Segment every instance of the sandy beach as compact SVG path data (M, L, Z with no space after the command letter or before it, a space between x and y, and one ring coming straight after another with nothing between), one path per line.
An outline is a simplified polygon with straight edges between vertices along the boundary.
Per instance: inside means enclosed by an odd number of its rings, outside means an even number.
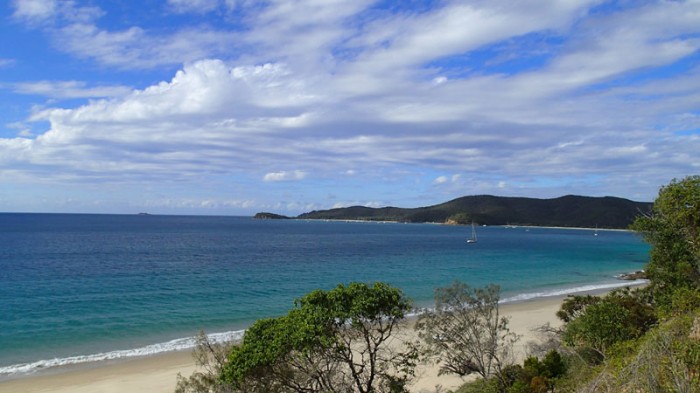
M177 352L113 363L98 364L73 370L60 371L51 374L26 377L0 383L0 393L42 393L46 392L63 393L173 393L177 374L189 375L196 369L190 351ZM548 322L556 326L559 322L554 313L558 310L563 297L555 297L501 305L502 314L510 317L510 326L513 331L522 336L516 349L519 355L523 356L527 343L538 338L532 329ZM437 376L438 366L422 365L417 371L418 378L412 387L413 392L432 392L437 384L444 388L452 389L462 384L463 380L455 376Z

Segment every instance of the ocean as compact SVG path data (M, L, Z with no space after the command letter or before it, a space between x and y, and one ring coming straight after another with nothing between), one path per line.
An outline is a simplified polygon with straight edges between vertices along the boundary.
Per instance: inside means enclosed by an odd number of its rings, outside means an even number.
M503 301L517 301L628 285L614 277L618 274L642 269L647 260L649 247L635 234L623 231L597 231L576 229L477 227L478 243L467 244L472 227L420 224L278 220L257 220L247 217L49 214L4 213L0 215L0 381L57 366L154 354L192 347L194 335L203 329L217 339L240 337L244 328L260 318L282 315L293 306L293 300L316 288L330 289L341 283L384 281L402 289L419 307L431 306L434 289L458 279L476 287L492 283L501 285Z

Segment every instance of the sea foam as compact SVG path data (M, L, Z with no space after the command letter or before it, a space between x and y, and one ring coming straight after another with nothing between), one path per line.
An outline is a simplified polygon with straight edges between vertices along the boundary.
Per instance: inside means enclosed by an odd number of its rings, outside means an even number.
M43 360L33 362L0 367L0 377L10 377L30 374L55 367L76 365L95 362L147 356L168 352L190 349L196 345L196 337L186 337L133 349L113 351L89 355L83 355ZM629 286L648 284L648 280L635 280L623 282L586 285L568 288L556 289L548 291L525 293L501 299L499 303L511 303L543 298L561 296L570 294L601 291ZM239 340L243 337L244 330L207 334L208 339L217 343ZM421 311L417 310L408 314L407 317L414 317L419 315Z
M593 284L576 287L556 289L548 291L536 292L520 294L502 299L501 298L500 303L509 303L518 302L541 298L561 296L579 293L603 291L613 289L647 284L648 280L640 279L638 280L600 284Z
M647 284L649 281L645 279L639 279L614 283L592 284L573 287L554 289L547 291L524 293L504 298L499 300L499 304L516 303L530 300L561 296L582 293L591 293L604 292L613 289ZM434 311L434 307L418 307L405 315L409 318L419 317L422 313Z
M0 377L9 377L30 374L39 371L61 366L68 366L103 361L148 356L168 352L184 350L193 348L196 344L196 337L186 337L133 349L113 351L89 355L83 355L43 360L30 363L25 363L2 367L0 367ZM207 334L210 341L217 343L239 340L243 337L244 330Z

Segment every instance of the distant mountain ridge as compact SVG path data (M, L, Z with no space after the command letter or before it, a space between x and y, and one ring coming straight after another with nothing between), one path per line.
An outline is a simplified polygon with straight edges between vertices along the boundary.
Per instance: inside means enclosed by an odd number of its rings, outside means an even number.
M405 208L391 207L375 208L360 206L314 211L301 214L295 218L302 219L351 220L412 222L416 223L431 222L453 224L464 224L474 222L480 225L517 225L602 228L620 229L625 228L633 221L635 217L650 211L652 203L646 202L637 202L622 198L612 197L592 197L569 195L551 199L542 199L518 197L503 197L487 195L461 197L438 205L415 208Z

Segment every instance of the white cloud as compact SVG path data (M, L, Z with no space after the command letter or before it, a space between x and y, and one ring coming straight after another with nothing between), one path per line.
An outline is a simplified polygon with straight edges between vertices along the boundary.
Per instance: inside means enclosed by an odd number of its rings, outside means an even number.
M54 98L91 98L114 97L123 96L131 92L130 88L123 86L102 86L88 87L86 83L81 81L38 81L36 82L29 82L17 83L13 85L14 91L21 94L26 94L39 95Z
M700 148L699 138L676 133L697 128L700 84L697 69L658 79L643 74L691 57L699 48L700 5L689 2L651 2L607 14L586 12L594 2L524 0L509 8L506 1L438 2L441 8L393 14L368 8L372 2L308 2L271 2L264 7L246 7L247 1L237 5L245 28L229 31L212 27L182 26L165 33L136 25L105 30L86 17L80 22L64 19L53 31L59 48L76 57L90 59L107 68L135 69L185 63L171 78L139 90L128 91L122 87L70 81L42 81L14 85L17 92L61 98L106 97L75 108L44 108L33 113L31 120L51 124L34 139L0 138L0 160L16 175L128 181L150 178L192 181L208 175L251 176L269 182L306 179L307 172L331 184L339 178L349 181L379 182L400 171L408 179L420 178L424 187L441 183L440 191L465 192L465 186L484 191L536 189L540 176L560 185L572 177L625 178L627 184L662 184L666 178L698 169L692 158ZM471 58L476 49L484 58L498 44L498 57L519 60L518 44L531 35L545 42L544 56L521 70L506 63L492 69ZM213 1L169 3L183 12L203 12L228 5ZM455 173L429 179L425 173ZM308 206L304 201L294 201L295 206ZM517 184L511 178L527 179ZM289 167L303 170L278 171Z
M307 174L304 171L297 170L293 171L284 171L267 173L263 178L264 181L269 182L290 181L297 180L301 180L305 178Z
M13 17L26 20L30 22L39 22L52 17L58 10L57 0L14 0L13 3L14 9Z
M249 120L252 127L261 120L260 116L265 109L273 112L278 108L293 108L298 105L313 102L314 98L305 94L300 84L287 79L286 72L283 66L270 64L252 67L228 67L217 59L198 62L185 66L183 70L177 72L170 82L162 82L142 90L135 91L120 100L103 100L94 102L74 110L49 109L34 115L34 120L49 120L58 125L66 123L78 124L88 122L122 122L161 121L170 116L178 117L211 115L212 119ZM282 110L277 117L288 118L288 114ZM217 125L224 127L234 125L223 121Z
M375 208L379 208L384 207L388 204L386 202L378 201L345 201L343 202L338 202L333 204L330 208L343 208L353 206L361 206Z
M433 184L438 185L448 185L452 186L456 185L461 184L461 180L462 176L461 174L454 174L450 176L447 176L443 175L438 177L433 180Z
M375 46L372 50L364 53L358 65L366 72L384 71L409 66L419 66L443 57L461 54L488 44L538 31L562 29L567 26L589 5L597 2L597 0L580 2L560 1L546 3L534 0L515 3L504 1L478 2L458 2L448 3L445 7L423 14L399 16L390 21L380 20L372 25L367 36L375 38L359 42Z
M103 31L93 24L75 23L61 28L57 33L57 45L65 51L82 58L93 59L105 65L127 69L143 69L166 65L179 64L199 60L216 55L220 55L237 46L237 33L233 33L208 29L182 29L171 35L155 35L139 27L134 26L120 31Z
M191 12L204 13L212 11L219 7L219 0L167 0L168 4L177 12Z
M92 59L104 65L126 69L139 69L152 68L163 65L181 64L225 53L236 47L240 38L237 33L211 29L202 26L177 28L171 33L156 33L138 26L131 26L120 29L108 30L98 27L96 21L104 15L104 11L97 7L80 5L75 1L37 0L19 0L14 3L15 8L14 17L27 22L31 26L41 26L53 39L56 47L79 58ZM212 6L218 5L217 1L198 0L178 3L172 6L185 11L199 10L205 13ZM223 1L225 7L234 7L235 3L231 1ZM50 20L54 23L43 23Z
M31 26L43 25L44 26L50 26L49 21L60 23L89 23L103 15L103 11L97 7L89 6L78 6L75 1L71 0L14 0L13 3L14 10L13 17L18 20L24 21Z

